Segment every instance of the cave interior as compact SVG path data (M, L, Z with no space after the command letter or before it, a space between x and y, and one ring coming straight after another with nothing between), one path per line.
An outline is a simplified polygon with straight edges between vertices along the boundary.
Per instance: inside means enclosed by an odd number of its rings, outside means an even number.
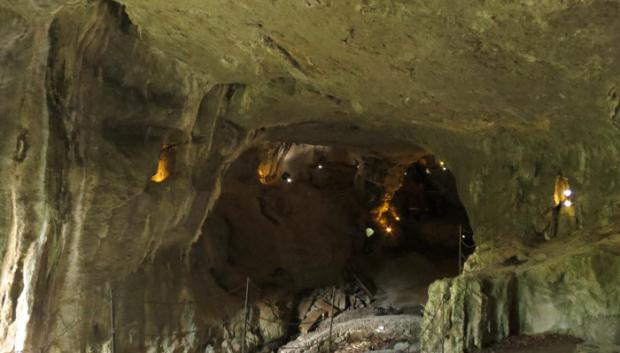
M252 302L267 298L281 305L284 312L286 333L278 342L325 330L333 313L334 321L378 315L420 315L427 300L428 285L436 279L456 276L469 255L476 249L464 206L460 202L454 179L445 163L423 149L370 151L364 149L285 142L270 142L248 149L233 162L223 178L221 194L202 228L202 235L192 250L192 256L223 289L242 302L244 291L233 294L232 290L249 281L248 299ZM388 347L384 339L368 343L368 348ZM231 315L220 311L218 319L229 320ZM156 174L175 175L158 169ZM222 342L211 342L215 347Z
M0 352L15 353L544 353L620 353L620 2L605 0L524 1L282 0L223 1L218 0L0 0L0 310Z

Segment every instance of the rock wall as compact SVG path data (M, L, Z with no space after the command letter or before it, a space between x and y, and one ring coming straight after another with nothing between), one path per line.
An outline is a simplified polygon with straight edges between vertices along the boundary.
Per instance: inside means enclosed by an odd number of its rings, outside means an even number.
M15 71L26 76L6 76L3 95L11 104L3 106L7 133L3 148L3 178L7 180L2 189L3 221L2 314L1 350L28 350L54 352L99 351L110 345L111 330L110 287L123 298L128 290L132 299L140 298L142 291L132 292L146 275L150 295L179 297L188 287L189 268L181 261L189 246L198 236L205 217L218 195L219 176L247 143L248 134L223 119L231 86L202 84L188 73L179 62L169 60L139 42L139 37L120 5L111 1L65 6L48 22L43 21L35 31L15 18L5 21L9 34L17 33L10 43L7 61L16 64ZM162 145L174 144L175 165L169 181L160 184L151 183ZM132 318L143 324L140 339L155 347L155 342L144 338L168 329L158 323L169 322L169 316L150 312ZM165 282L173 277L159 253L177 254L172 264L182 273L178 282L159 286L149 281L160 279ZM175 330L193 326L190 319L173 325ZM116 301L122 313L132 313L121 300ZM170 316L178 313L170 308Z
M44 280L47 275L46 271L40 271L40 263L49 261L44 251L49 232L54 226L49 220L49 210L45 207L47 196L45 178L47 167L47 145L49 138L48 110L46 106L45 83L47 56L47 28L50 20L40 14L45 11L39 8L28 9L25 5L11 8L1 5L0 10L0 56L3 66L0 82L2 133L0 144L0 174L3 181L0 187L0 259L2 259L0 289L2 296L0 304L0 350L24 349L27 344L26 330L31 321L33 303L38 279ZM58 2L48 2L51 9L58 7Z
M567 251L557 244L543 246L526 254L512 249L495 249L492 265L480 271L472 271L455 278L436 282L429 288L429 298L422 328L422 347L424 352L457 352L472 351L512 335L547 333L553 332L573 335L587 341L608 344L618 344L620 340L620 277L618 272L620 257L620 236L616 233L602 240L585 243L579 239L570 239L571 250ZM503 252L504 258L496 255Z

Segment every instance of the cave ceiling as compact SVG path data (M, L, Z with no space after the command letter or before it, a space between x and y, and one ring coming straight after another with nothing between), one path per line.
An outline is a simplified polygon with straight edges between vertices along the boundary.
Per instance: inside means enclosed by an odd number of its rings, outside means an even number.
M209 1L123 0L127 12L139 35L159 50L185 64L205 83L242 83L248 86L239 120L248 124L268 125L286 122L341 121L380 129L384 126L414 128L418 126L437 127L463 133L474 133L503 127L542 134L568 129L578 129L584 120L600 122L609 129L611 92L619 85L620 27L617 2L591 1L466 1L342 1L320 0L292 1Z

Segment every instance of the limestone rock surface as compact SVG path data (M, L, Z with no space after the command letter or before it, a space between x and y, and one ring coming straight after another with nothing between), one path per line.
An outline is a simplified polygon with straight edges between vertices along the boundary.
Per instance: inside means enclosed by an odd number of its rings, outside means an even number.
M220 195L223 175L239 156L260 141L288 141L394 151L426 150L443 159L454 174L478 244L492 250L512 240L534 241L573 234L605 234L617 227L620 210L620 3L600 0L530 1L271 0L233 1L211 0L41 0L0 2L0 351L109 352L123 347L150 352L193 352L216 347L205 343L222 333L239 313L242 294L219 283L195 251L206 221ZM461 287L470 294L450 294L452 309L437 309L452 320L453 333L454 347L474 347L518 329L521 333L550 329L617 342L608 329L617 328L618 288L617 253L599 244L576 256L550 256L539 266L515 274L499 273L486 282L477 274L439 283L431 289L434 299ZM575 194L574 210L553 218L553 189L558 173L569 179ZM162 183L152 182L164 149L174 145L170 178ZM518 298L518 315L497 303L482 300ZM495 256L478 257L478 269ZM427 347L438 347L436 338L426 337ZM569 293L567 282L579 289ZM268 327L274 337L282 332ZM544 312L550 319L537 320Z
M436 282L429 289L429 299L422 327L422 347L424 352L442 352L442 345L445 352L458 352L474 350L512 335L521 335L545 333L559 333L571 335L587 341L602 344L618 344L620 340L620 297L617 292L620 285L619 261L620 237L616 234L593 244L583 244L577 239L572 239L573 251L541 262L522 264L505 268L489 267L454 278ZM558 251L552 245L536 251Z

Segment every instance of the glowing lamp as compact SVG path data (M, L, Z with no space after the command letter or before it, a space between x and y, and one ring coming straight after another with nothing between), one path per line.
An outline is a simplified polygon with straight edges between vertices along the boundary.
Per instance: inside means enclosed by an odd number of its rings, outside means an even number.
M571 203L573 202L569 200L565 200L563 203L564 206L567 207L571 207L573 203Z
M320 164L316 167L319 169L323 169L323 165L321 164Z
M556 178L553 197L554 203L556 207L562 205L564 201L568 200L573 193L570 187L568 179L560 175L559 174Z
M396 216L395 219L398 221L400 221L400 217Z
M160 183L164 181L168 178L169 174L168 168L167 165L167 161L160 159L158 163L158 167L156 172L155 174L151 176L151 181L156 183Z
M465 235L463 234L460 236L464 239L465 239Z
M172 151L170 149L167 145L163 145L160 154L157 167L157 171L151 176L150 180L155 183L161 183L168 179L170 175L171 163L171 155Z
M387 227L386 230L387 233L392 233L393 229L391 227Z
M286 180L287 183L292 183L293 181L294 180L290 177L287 177Z

